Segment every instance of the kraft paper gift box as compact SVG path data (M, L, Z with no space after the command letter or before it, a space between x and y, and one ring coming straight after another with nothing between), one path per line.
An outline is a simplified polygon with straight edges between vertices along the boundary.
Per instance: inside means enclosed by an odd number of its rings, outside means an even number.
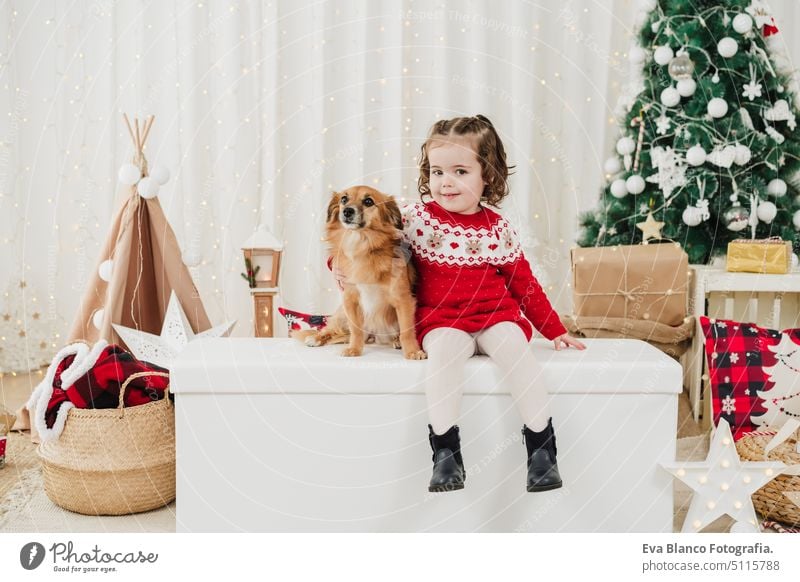
M670 242L665 244L625 245L572 249L574 313L578 316L621 318L656 321L671 326L682 325L687 312L688 276L688 257L679 244Z
M730 272L742 272L780 274L787 274L791 266L792 247L791 242L783 240L777 237L766 239L746 239L736 240L728 243L726 269Z

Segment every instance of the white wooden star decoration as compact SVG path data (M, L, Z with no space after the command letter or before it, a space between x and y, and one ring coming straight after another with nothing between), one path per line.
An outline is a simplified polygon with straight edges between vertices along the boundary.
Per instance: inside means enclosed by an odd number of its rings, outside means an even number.
M687 462L661 463L661 466L692 488L693 498L682 528L683 533L698 532L722 515L727 514L738 522L744 522L756 527L758 523L751 499L753 493L780 474L786 466L783 462L766 461L760 462L742 462L737 453L728 422L721 418L718 426L713 434L708 454L705 460L700 462Z
M137 359L144 361L169 369L172 361L177 354L182 351L188 342L201 337L226 337L230 332L237 321L226 323L197 334L194 333L174 292L172 292L169 301L160 335L156 335L112 323L113 327Z

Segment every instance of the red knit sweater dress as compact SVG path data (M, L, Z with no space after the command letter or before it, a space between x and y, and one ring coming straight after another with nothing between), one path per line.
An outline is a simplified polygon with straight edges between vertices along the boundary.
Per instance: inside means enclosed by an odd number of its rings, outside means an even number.
M416 289L417 304L416 329L420 344L427 333L437 328L450 327L473 333L505 321L517 323L530 341L533 326L549 340L567 332L531 270L522 250L518 235L504 217L485 207L471 215L449 213L433 201L428 203L418 202L407 206L402 210L405 241L409 244L418 274Z

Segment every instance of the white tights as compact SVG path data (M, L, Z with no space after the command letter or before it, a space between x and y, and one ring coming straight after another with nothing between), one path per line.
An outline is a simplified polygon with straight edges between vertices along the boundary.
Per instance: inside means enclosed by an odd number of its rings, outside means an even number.
M546 428L549 417L548 397L541 366L530 351L528 341L520 327L513 322L502 322L480 332L472 334L453 328L437 328L427 334L423 341L423 349L427 352L428 377L426 383L426 392L430 422L436 434L443 434L458 421L463 390L464 372L466 361L476 353L482 353L489 356L501 370L503 380L508 382L513 400L517 406L523 421L531 430L538 432Z

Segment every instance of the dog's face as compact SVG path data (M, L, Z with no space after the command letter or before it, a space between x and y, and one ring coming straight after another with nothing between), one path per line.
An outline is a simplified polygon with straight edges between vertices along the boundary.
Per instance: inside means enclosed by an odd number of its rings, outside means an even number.
M328 205L327 222L332 226L338 223L344 228L353 230L391 227L402 230L402 218L399 208L393 198L367 186L355 186L340 192L334 192Z

